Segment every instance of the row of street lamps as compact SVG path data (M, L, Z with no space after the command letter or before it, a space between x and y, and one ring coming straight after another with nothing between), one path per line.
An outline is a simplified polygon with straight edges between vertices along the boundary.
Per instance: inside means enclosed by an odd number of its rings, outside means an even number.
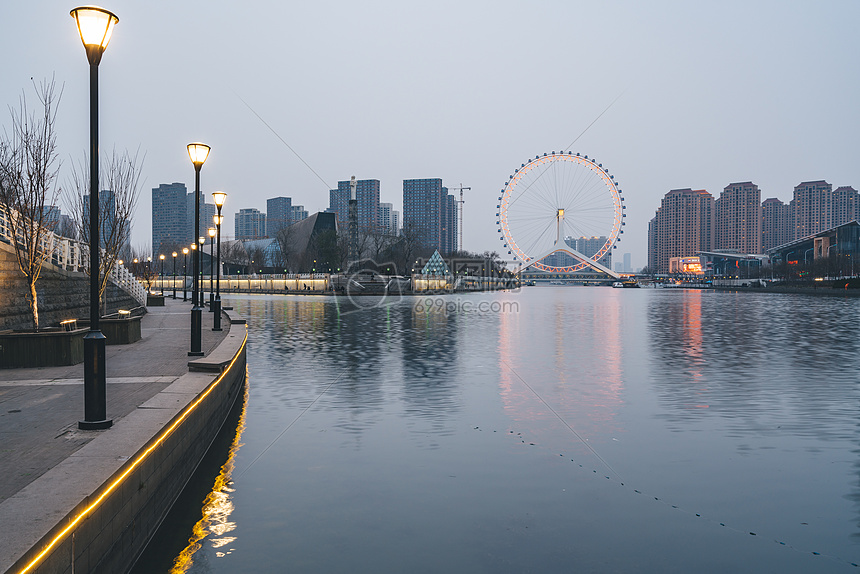
M107 418L106 406L105 337L100 330L99 295L99 236L99 203L98 199L99 177L98 116L98 67L103 54L111 39L113 28L119 21L116 15L105 9L93 6L83 6L71 10L70 15L75 19L86 53L90 69L90 220L89 224L90 280L90 329L84 339L84 420L79 421L78 428L88 430L105 429L112 426L112 419ZM200 237L201 249L196 249L197 245L192 245L194 274L193 305L191 312L191 349L188 356L202 356L202 307L204 303L200 287L200 252L206 240L199 235L200 209L200 171L211 149L208 145L197 142L188 144L187 149L195 170L195 237ZM216 293L209 306L214 313L214 331L221 331L220 268L220 229L223 219L220 212L227 195L222 192L214 192L212 196L217 208L216 231L218 246ZM165 255L160 255L162 275ZM182 252L187 258L188 248L183 248ZM175 258L178 254L173 252L175 276ZM210 238L214 237L210 229Z

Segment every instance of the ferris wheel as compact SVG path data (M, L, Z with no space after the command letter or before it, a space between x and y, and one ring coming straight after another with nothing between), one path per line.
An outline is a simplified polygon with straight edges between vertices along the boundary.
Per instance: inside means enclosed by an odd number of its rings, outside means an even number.
M509 254L522 263L522 268L533 267L551 273L571 273L589 267L615 277L619 276L598 262L614 248L623 232L625 209L620 189L609 171L596 161L578 153L553 151L534 158L523 164L510 175L499 199L497 221L501 238ZM576 249L577 238L584 238L591 244L590 255L585 255ZM563 252L570 256L561 264L558 258L542 262L555 252Z

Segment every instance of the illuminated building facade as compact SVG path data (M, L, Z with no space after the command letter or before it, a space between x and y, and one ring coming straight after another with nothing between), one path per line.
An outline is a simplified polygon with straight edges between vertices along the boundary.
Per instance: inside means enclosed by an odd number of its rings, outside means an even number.
M672 274L678 273L696 275L703 275L704 273L703 267L700 259L697 255L696 257L671 257L669 263L669 273Z

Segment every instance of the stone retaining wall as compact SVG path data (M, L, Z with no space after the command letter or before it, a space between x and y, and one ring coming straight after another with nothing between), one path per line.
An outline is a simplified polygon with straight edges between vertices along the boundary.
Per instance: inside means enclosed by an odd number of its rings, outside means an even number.
M72 318L82 319L89 318L89 277L83 273L65 271L46 262L36 286L39 306L40 327L57 326L60 321ZM27 300L28 288L26 281L19 269L15 254L11 247L0 241L0 301L4 301L0 308L0 330L11 329L33 329L32 314ZM121 309L130 309L140 305L131 296L110 282L106 290L108 314Z

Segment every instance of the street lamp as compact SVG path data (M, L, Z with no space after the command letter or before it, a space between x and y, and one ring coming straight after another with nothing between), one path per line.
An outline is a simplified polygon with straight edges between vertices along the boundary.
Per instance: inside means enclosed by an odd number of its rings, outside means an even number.
M189 356L202 356L202 314L199 278L200 270L200 255L199 250L192 257L194 274L191 319L191 349L188 353ZM210 147L202 143L191 143L186 146L195 170L194 221L194 238L199 237L200 213L200 171L209 154ZM196 245L191 247L195 249Z
M117 16L101 7L85 6L71 10L70 15L75 19L86 53L90 68L90 226L90 331L84 338L84 421L79 421L78 428L86 430L105 429L112 426L112 420L107 418L106 409L105 336L100 332L99 295L99 239L101 235L99 229L99 192L98 109L98 65L111 37L113 28L118 22Z
M189 252L189 248L185 247L182 251L184 255L183 276L183 301L187 301L187 287L186 289L187 281L187 257Z
M161 264L160 276L161 288L161 292L162 298L164 295L164 268L163 270L164 265L165 255L160 253L159 257Z
M204 294L205 285L203 281L202 255L205 247L205 237L203 236L198 237L199 247L197 257L200 262L199 271L199 286L198 290L199 294L199 305L201 309L201 313L205 305ZM201 315L201 329L202 327L202 313Z
M208 233L210 240L210 312L214 310L214 289L213 285L214 263L214 239L217 233L215 227L211 228L208 228Z
M173 296L174 301L176 298L176 287L175 283L176 279L176 262L177 252L173 250L172 254L173 262L173 276L172 278Z
M221 331L221 309L220 286L220 275L221 229L221 225L223 221L223 216L221 216L221 210L226 199L227 194L221 191L217 191L212 194L213 200L217 209L217 214L215 217L217 240L216 283L216 295L212 306L213 314L213 331Z

